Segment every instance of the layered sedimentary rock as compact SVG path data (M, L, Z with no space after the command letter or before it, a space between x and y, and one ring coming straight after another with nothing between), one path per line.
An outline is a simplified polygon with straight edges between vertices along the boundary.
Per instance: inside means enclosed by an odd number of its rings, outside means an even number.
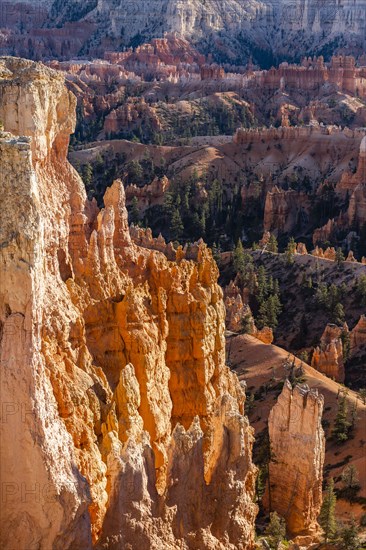
M277 231L281 233L287 233L291 232L302 217L307 218L308 214L309 201L305 193L298 192L294 190L285 190L274 187L272 191L268 192L266 197L264 213L264 231Z
M178 251L149 237L129 233L123 185L118 180L106 191L103 211L87 200L82 181L66 160L68 140L75 123L75 98L66 89L61 75L39 65L12 57L0 60L1 116L5 129L0 139L1 157L0 184L6 214L1 227L1 284L2 357L1 402L9 404L1 423L2 480L1 548L27 550L110 548L172 549L183 548L252 549L256 506L253 502L256 469L251 462L252 431L243 412L245 396L238 382L225 365L224 327L225 313L215 262L203 242Z
M138 0L132 4L119 0L89 1L71 0L39 3L35 0L27 0L26 7L41 8L41 19L30 26L27 16L23 18L25 27L33 32L28 37L31 47L36 48L38 44L49 51L65 42L63 51L75 56L77 43L69 45L61 32L56 33L53 44L50 40L52 35L40 32L43 23L50 27L56 27L63 31L65 25L73 25L75 30L87 24L93 25L90 35L94 30L94 41L88 44L89 48L109 46L117 41L122 45L126 45L142 36L149 37L162 37L165 32L176 32L184 36L201 40L211 35L214 39L219 32L225 39L231 39L231 48L226 47L231 54L238 49L237 38L244 36L245 41L265 51L281 55L308 54L308 40L311 36L314 50L328 44L361 54L365 36L365 0L330 0L324 5L315 0L240 0L205 1L191 0L184 2L177 0ZM23 0L15 3L5 2L2 14L3 26L8 26L21 37L21 47L27 47L27 41L20 32L14 12L22 13ZM217 39L218 45L223 47L223 43ZM82 46L87 41L85 36ZM9 46L6 40L4 47Z
M339 327L333 324L328 324L321 338L320 345L314 349L311 366L331 378L343 384L345 378L344 363L343 345L341 336L344 330L348 331L348 327Z
M155 177L151 183L142 187L139 187L133 184L126 188L126 200L127 204L131 203L133 199L137 199L137 205L140 213L142 213L149 208L156 205L161 205L164 203L165 193L169 190L170 182L165 175L161 178Z
M360 231L363 226L366 222L366 136L363 136L359 147L359 154L356 172L345 171L339 181L336 187L336 192L343 200L349 195L349 203L347 211L340 214L337 218L331 219L322 227L314 231L313 238L314 244L327 241L335 236L337 231L352 228ZM351 257L346 260L353 261Z
M319 529L317 522L322 500L322 476L325 448L325 438L321 423L324 398L315 390L310 390L308 386L297 386L293 389L287 380L276 404L271 410L268 421L272 460L269 465L269 485L266 495L266 504L269 509L276 512L285 518L288 531L292 537L313 537Z

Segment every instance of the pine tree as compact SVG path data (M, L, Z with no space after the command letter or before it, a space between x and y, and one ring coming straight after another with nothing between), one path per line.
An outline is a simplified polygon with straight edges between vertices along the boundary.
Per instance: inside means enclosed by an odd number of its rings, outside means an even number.
M361 544L360 540L358 536L358 530L354 518L352 518L351 524L348 526L342 528L339 533L339 543L338 548L341 550L357 550L361 549Z
M357 297L360 301L360 302L363 307L366 306L366 275L362 275L358 280L357 282L356 291ZM366 229L366 225L365 223L365 227Z
M129 180L133 183L140 184L138 183L143 183L144 178L142 177L144 176L143 169L139 161L138 160L134 160L130 162L129 162L127 166L128 173L129 177Z
M236 247L235 248L233 254L233 266L236 273L242 273L244 270L244 251L243 246L241 240L239 240Z
M253 329L253 321L252 317L250 313L245 313L241 320L241 328L240 332L243 334L251 334Z
M336 532L336 521L335 517L336 497L334 490L334 481L332 477L328 482L320 513L318 520L324 532L324 539L326 543L333 538Z
M179 240L183 233L184 228L183 224L178 208L174 208L171 218L170 227L170 236L173 241L178 240Z
M338 266L338 268L340 268L345 260L345 257L341 248L337 248L336 253L335 259Z
M341 303L337 303L334 307L332 315L333 321L336 324L342 324L343 321L344 323L345 315L345 314L343 306Z
M138 206L138 201L137 196L133 197L131 202L130 219L130 223L135 224L133 225L138 225L140 218L140 212Z
M343 328L341 333L341 337L343 350L343 359L346 363L348 359L350 354L350 336L349 332L347 328Z
M278 252L278 243L276 238L275 235L271 234L271 235L268 242L267 247L266 247L269 252L276 253Z
M93 177L93 169L90 163L87 163L83 166L82 171L82 178L86 188L88 189L90 187Z
M349 427L350 432L353 432L355 428L357 420L358 420L357 409L357 401L354 401L354 403L351 410L350 421L350 429Z
M342 472L341 476L342 482L342 494L348 501L352 502L354 498L360 489L359 476L357 468L352 464L347 466L346 466Z
M287 245L285 252L286 263L289 264L293 264L294 262L294 258L296 251L296 243L293 237L291 237Z
M286 527L285 520L275 512L270 513L270 522L266 530L266 536L270 545L271 549L277 550L279 545L286 537Z
M349 435L350 421L349 423L347 416L348 412L347 395L344 391L344 393L340 395L337 414L334 422L334 426L332 434L335 439L338 443L342 443L348 439Z
M257 297L259 304L262 304L267 296L267 280L265 268L262 266L260 266L257 272Z

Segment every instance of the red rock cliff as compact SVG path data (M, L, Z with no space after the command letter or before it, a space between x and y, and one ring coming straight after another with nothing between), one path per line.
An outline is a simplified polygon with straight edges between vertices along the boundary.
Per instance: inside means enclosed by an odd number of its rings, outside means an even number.
M270 412L268 424L272 458L269 467L269 480L270 486L267 495L267 506L285 518L288 532L291 536L299 537L299 542L307 543L319 530L317 522L322 500L322 477L325 449L325 438L321 423L324 399L317 391L311 390L306 386L297 386L293 389L287 380L276 404Z
M257 506L253 503L256 470L251 459L253 433L243 412L245 396L238 382L225 365L224 327L225 315L221 288L217 285L218 269L203 242L178 252L147 235L137 245L129 232L123 185L117 180L105 194L103 211L87 200L81 179L66 160L68 138L75 125L75 99L65 88L61 75L38 64L14 58L0 59L1 93L0 118L6 127L0 138L1 157L0 183L6 214L2 224L1 272L2 371L1 402L7 404L1 421L2 479L1 548L27 550L110 548L172 549L251 549L254 545L254 521Z

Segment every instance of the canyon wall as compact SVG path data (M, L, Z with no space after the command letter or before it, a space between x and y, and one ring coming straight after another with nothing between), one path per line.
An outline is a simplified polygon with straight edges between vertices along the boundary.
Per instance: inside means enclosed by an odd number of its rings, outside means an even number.
M322 499L322 476L325 452L325 438L321 423L324 398L314 390L310 390L306 385L293 388L287 380L276 404L271 410L268 423L271 452L271 461L269 465L269 485L266 494L266 505L269 510L275 511L286 520L287 529L290 535L305 543L308 537L314 537L319 531L317 520L320 510Z
M2 412L1 433L2 486L1 547L5 549L34 550L138 547L142 549L235 549L248 550L254 548L255 490L256 469L251 460L253 432L243 411L245 396L238 381L225 365L225 312L216 264L203 242L178 250L147 233L129 232L123 184L117 180L104 196L105 209L99 211L95 202L88 202L82 181L66 159L69 136L75 125L75 97L65 89L63 77L45 66L14 58L0 59L0 117L6 130L0 134L1 159L0 182L6 215L1 227L1 259L2 281L0 298L2 330L1 351L2 368L1 391Z
M90 0L83 2L76 0L45 2L41 4L35 0L21 1L14 3L4 1L0 23L2 27L11 30L10 34L2 36L1 44L3 53L9 53L9 49L19 47L48 54L52 49L60 55L68 56L108 49L114 44L128 45L142 38L162 37L165 32L174 32L197 41L214 40L220 50L232 58L244 53L249 54L251 44L266 54L292 56L308 54L310 37L314 50L323 48L330 43L335 49L343 47L347 52L361 54L365 40L366 18L366 5L364 0L329 0L325 5L315 0L306 0L302 2L294 0L207 0L203 3L199 0L139 0L134 2L119 0ZM41 12L40 21L32 26L27 15L30 9L37 9ZM236 40L244 36L248 47L243 49ZM69 40L65 29L74 31L74 36ZM52 28L57 30L54 34L48 32ZM31 31L26 37L24 28ZM19 42L13 38L15 33ZM81 35L75 31L81 29Z

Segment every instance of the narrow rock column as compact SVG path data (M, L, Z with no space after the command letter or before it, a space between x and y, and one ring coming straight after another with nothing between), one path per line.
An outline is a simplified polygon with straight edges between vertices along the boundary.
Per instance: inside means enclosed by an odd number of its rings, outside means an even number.
M324 398L306 385L293 388L287 380L276 404L272 409L269 416L269 434L272 459L269 466L269 485L266 495L266 505L270 511L275 511L286 520L287 529L290 536L315 537L319 529L317 518L319 514L322 500L322 477L325 449L325 438L321 423Z

